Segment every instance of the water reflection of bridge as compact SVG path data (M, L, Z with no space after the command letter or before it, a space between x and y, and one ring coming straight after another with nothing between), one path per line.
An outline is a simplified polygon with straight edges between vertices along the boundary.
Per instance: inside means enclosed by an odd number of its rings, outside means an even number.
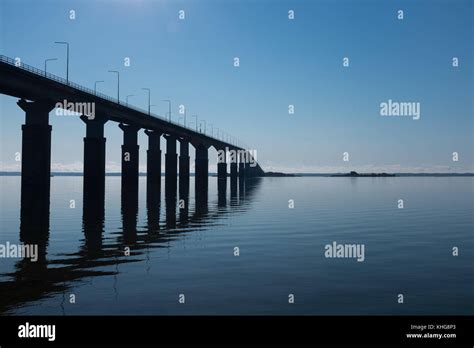
M125 263L146 261L150 248L168 248L173 246L172 242L181 238L185 235L217 223L229 214L242 213L248 210L262 178L231 178L231 181L217 179L217 197L212 197L213 204L209 204L208 190L196 188L194 194L194 206L190 210L189 185L180 185L178 196L175 189L165 187L164 201L160 200L160 195L149 195L146 202L147 222L145 226L137 227L139 207L138 201L127 196L126 191L122 191L121 211L122 219L122 230L104 235L105 200L84 200L83 213L83 230L84 236L81 247L74 253L62 254L60 259L48 260L47 254L49 237L49 209L28 209L29 215L22 214L20 229L20 241L25 244L37 244L39 249L38 262L32 262L28 259L23 259L17 262L14 271L8 274L11 280L0 283L0 313L6 314L22 305L64 292L73 287L73 282L86 278L119 274L117 266L113 271L103 271L104 267ZM164 203L164 221L160 221L162 204ZM130 247L130 256L125 256L124 251L125 247ZM41 204L37 208L45 208Z

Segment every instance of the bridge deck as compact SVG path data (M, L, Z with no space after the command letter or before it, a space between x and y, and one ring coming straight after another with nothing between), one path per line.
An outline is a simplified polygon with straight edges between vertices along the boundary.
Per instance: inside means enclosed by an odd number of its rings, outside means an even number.
M244 148L236 145L199 132L193 129L180 125L161 116L154 114L133 106L120 104L116 99L88 88L23 63L16 65L13 59L0 54L0 93L11 96L31 100L46 99L56 103L66 101L74 103L95 103L96 113L116 122L121 122L138 126L145 129L158 129L169 134L188 139L193 145L201 143L217 148L226 148L237 150Z

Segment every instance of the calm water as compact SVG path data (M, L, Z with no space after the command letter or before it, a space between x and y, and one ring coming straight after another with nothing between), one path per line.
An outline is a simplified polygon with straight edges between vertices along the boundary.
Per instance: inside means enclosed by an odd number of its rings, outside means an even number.
M245 187L231 188L229 182L225 194L218 195L217 178L209 178L208 198L196 205L192 177L188 209L178 209L174 200L146 207L146 177L140 177L140 197L138 211L121 209L120 177L107 177L103 233L101 221L83 221L82 192L82 177L56 177L52 178L49 234L44 234L46 259L33 265L16 259L0 259L0 312L4 314L147 314L474 314L474 177L331 178L327 177L265 178L248 182ZM1 242L19 243L20 219L20 177L0 177L1 189ZM341 243L360 243L365 245L365 262L358 262L354 259L332 259L324 257L324 246L334 241ZM452 256L452 246L459 246L459 257ZM404 293L405 304L397 304L397 296ZM131 246L131 256L124 256L125 245ZM288 304L289 293L295 294L295 304ZM397 200L404 199L404 209L397 209ZM69 294L76 294L76 304L69 303ZM178 302L179 294L185 294L185 305ZM294 210L287 207L290 199L295 201ZM240 256L234 256L234 247L240 247ZM70 208L71 199L76 201L75 208Z

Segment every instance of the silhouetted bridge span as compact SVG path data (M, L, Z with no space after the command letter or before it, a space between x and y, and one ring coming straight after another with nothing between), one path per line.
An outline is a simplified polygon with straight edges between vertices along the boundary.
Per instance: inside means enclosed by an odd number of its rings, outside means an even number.
M165 169L166 187L171 190L176 188L179 167L179 188L188 186L190 169L189 144L195 146L195 175L196 189L207 190L208 178L208 149L212 146L219 151L229 151L240 153L230 162L230 178L263 176L264 172L258 164L250 167L248 160L250 155L247 150L233 143L224 141L170 121L164 118L124 104L118 100L84 87L62 78L22 63L18 64L11 58L0 55L0 93L21 99L17 103L26 115L26 121L22 128L22 168L21 191L22 201L28 200L37 201L36 209L42 209L41 197L49 197L51 169L51 135L52 127L49 123L49 114L55 107L57 103L89 104L95 107L94 115L80 115L86 126L86 135L84 139L84 198L103 200L105 189L106 140L104 136L104 124L108 121L118 122L123 132L122 159L122 191L131 193L125 199L138 198L139 156L138 131L143 128L148 136L147 165L147 196L159 195L161 182L161 158L160 139L162 135L166 140ZM225 157L217 166L218 180L226 180L228 175ZM176 150L179 141L179 158Z

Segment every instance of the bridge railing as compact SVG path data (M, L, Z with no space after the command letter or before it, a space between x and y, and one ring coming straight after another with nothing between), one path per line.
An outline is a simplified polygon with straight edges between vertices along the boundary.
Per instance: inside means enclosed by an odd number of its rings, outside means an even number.
M117 99L78 84L67 80L63 78L32 66L22 62L18 62L14 59L4 55L0 55L0 62L2 62L13 66L30 72L37 75L57 82L62 84L66 86L72 87L76 89L107 101L112 102L125 107L148 115L148 111L134 106L129 104L125 105L118 102ZM181 125L181 124L165 118L165 117L152 113L150 113L150 116L163 120L167 122L175 125L179 127L188 129L194 132L198 131L192 128L187 125ZM223 141L222 139L214 138L216 137L205 134L208 137L218 141Z

